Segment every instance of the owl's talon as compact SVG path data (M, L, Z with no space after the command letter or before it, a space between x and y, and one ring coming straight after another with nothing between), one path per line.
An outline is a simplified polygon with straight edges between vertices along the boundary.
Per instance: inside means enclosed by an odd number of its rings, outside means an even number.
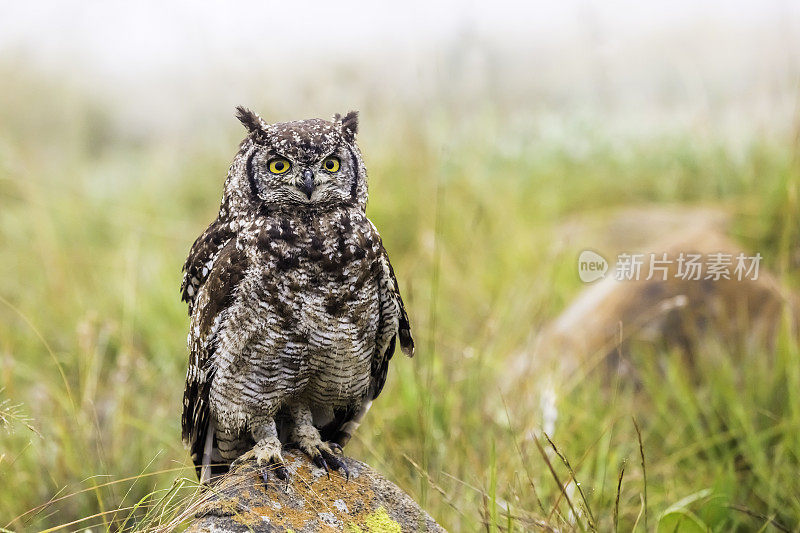
M268 485L269 481L270 473L271 472L281 481L289 482L289 473L283 462L276 460L272 460L267 467L263 468L260 473L262 479L265 485Z
M284 464L280 463L274 466L273 470L277 478L288 483L289 481L289 474L287 469Z
M313 461L316 466L325 470L328 479L330 479L330 469L327 463L322 454L320 454L313 457Z
M343 455L343 450L341 446L337 443L333 442L328 442L328 446L330 447L332 451L340 455Z
M337 456L321 447L320 446L319 450L327 465L330 465L334 470L343 472L345 477L349 482L349 470L344 462ZM341 447L336 445L336 446L341 454Z

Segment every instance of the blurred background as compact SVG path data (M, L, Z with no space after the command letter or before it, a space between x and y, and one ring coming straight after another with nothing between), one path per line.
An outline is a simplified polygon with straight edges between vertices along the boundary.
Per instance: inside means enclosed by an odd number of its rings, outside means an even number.
M0 526L15 531L48 529L171 530L184 520L196 494L193 470L179 439L188 318L178 293L181 266L193 241L216 214L225 174L244 132L233 116L234 105L248 105L270 122L361 111L359 140L371 178L368 214L383 234L416 332L418 356L394 360L385 391L346 452L380 470L413 496L448 530L675 530L792 530L800 521L800 367L796 307L800 260L800 93L800 4L788 1L652 1L471 2L411 0L393 5L370 2L0 2L0 485ZM621 252L740 251L763 255L761 284L583 285L577 274L577 256L588 248L612 260Z

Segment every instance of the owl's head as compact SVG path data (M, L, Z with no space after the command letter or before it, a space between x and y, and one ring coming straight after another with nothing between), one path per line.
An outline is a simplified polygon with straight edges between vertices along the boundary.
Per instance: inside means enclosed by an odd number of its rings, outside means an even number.
M352 110L343 117L337 114L332 121L314 119L268 124L255 113L243 107L237 107L237 117L248 130L249 135L242 143L226 184L226 196L229 201L240 204L239 208L273 208L286 207L298 209L349 204L366 206L366 172L355 141L358 125L358 113Z

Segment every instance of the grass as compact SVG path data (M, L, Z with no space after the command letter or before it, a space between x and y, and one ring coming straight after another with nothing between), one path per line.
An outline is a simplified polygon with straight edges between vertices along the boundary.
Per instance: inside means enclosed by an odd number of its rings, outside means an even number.
M735 213L737 235L791 286L797 287L800 167L792 139L758 137L745 149L736 151L713 139L698 140L691 132L622 144L576 124L568 142L549 139L529 123L505 132L503 111L459 121L442 111L424 126L399 118L391 128L370 127L380 112L365 115L360 138L372 179L369 214L380 229L400 279L419 348L416 359L395 358L386 389L346 452L373 465L411 494L449 531L520 531L533 529L703 531L797 530L800 519L800 347L786 330L775 349L741 355L727 353L713 338L703 340L702 354L691 373L678 354L665 351L633 353L642 382L632 383L597 372L584 377L570 390L556 392L551 433L528 433L513 415L521 398L503 398L499 385L509 378L507 361L527 349L537 330L560 312L582 287L573 267L575 252L555 246L560 224L572 215L651 203L721 205ZM198 493L180 438L179 420L186 359L186 311L178 296L181 264L192 241L215 213L225 172L242 134L231 119L228 130L177 139L158 136L135 138L114 127L104 108L74 94L40 84L10 89L0 111L0 451L0 527L15 531L88 528L138 530L176 527L189 516Z

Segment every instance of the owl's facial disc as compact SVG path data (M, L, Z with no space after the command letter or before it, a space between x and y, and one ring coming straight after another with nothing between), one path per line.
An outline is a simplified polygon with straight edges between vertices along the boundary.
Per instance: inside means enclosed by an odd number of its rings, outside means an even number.
M351 153L348 145L325 137L317 144L302 134L291 136L287 134L284 138L268 139L265 143L256 145L248 164L248 173L251 177L251 188L258 203L273 206L309 206L313 207L328 206L352 202L353 196L353 174Z

